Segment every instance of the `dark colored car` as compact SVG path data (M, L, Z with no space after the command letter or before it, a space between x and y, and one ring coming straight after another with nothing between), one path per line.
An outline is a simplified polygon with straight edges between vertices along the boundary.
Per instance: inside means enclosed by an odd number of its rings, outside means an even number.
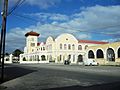
M64 63L64 65L69 65L70 63L70 61L69 60L65 60Z

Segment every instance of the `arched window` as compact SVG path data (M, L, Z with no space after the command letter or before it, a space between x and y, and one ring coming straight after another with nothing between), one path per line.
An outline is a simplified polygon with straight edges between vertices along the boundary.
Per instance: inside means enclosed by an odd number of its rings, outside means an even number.
M64 50L66 50L67 49L67 45L65 43L64 45Z
M120 47L118 50L118 58L120 58Z
M107 60L110 61L115 61L115 54L113 49L112 48L108 48L107 51Z
M62 49L62 44L60 44L60 49Z
M42 52L42 48L41 46L41 50Z
M69 43L68 45L68 50L70 50L71 49L71 45Z
M41 58L42 61L46 60L46 59L45 55L42 55Z
M88 58L94 58L94 53L91 49L88 53Z
M60 62L62 59L62 55L60 55Z
M73 43L72 48L72 50L75 50L75 45Z
M78 47L78 50L82 50L82 46L80 44Z
M96 55L97 53L96 57L97 55L97 58L104 58L103 51L100 49L98 49Z
M83 56L82 55L78 55L78 59L77 62L83 62Z
M43 47L43 52L45 49L45 47Z
M87 44L85 47L85 51L88 47L88 46Z
M68 55L68 60L72 59L71 58L71 55Z

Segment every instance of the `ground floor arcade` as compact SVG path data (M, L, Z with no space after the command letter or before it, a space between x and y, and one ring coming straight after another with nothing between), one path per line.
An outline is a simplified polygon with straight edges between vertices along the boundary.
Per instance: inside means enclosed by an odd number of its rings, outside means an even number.
M100 64L120 64L120 42L114 42L116 43L111 43L103 45L90 47L88 48L87 53L86 55L87 59L94 59Z

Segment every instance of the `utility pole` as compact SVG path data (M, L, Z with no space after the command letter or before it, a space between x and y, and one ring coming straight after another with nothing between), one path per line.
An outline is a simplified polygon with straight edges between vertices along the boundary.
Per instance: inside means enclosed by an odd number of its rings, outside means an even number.
M1 61L1 83L4 82L4 57L5 57L6 20L7 21L8 0L4 0L3 11L1 12L1 15L2 15L2 29L1 29L1 41L0 41L0 60L3 60ZM1 54L3 54L1 55ZM2 56L2 57L1 57Z

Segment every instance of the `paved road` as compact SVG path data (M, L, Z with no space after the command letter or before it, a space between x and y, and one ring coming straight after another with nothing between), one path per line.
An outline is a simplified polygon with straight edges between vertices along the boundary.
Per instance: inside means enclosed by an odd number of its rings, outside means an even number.
M24 64L25 65L21 65L17 64L19 65L13 65L10 67L22 68L20 67L24 68L23 72L19 70L20 71L15 70L16 74L19 72L23 73L26 72L25 70L31 70L35 71L28 74L23 75L20 77L9 81L2 84L2 86L8 87L3 90L37 90L46 89L69 90L80 90L78 89L85 90L97 90L95 89L104 90L111 90L113 89L120 90L120 67L101 66L82 66L74 65L70 66L66 65L65 67L65 65L47 64L32 64L28 65Z

